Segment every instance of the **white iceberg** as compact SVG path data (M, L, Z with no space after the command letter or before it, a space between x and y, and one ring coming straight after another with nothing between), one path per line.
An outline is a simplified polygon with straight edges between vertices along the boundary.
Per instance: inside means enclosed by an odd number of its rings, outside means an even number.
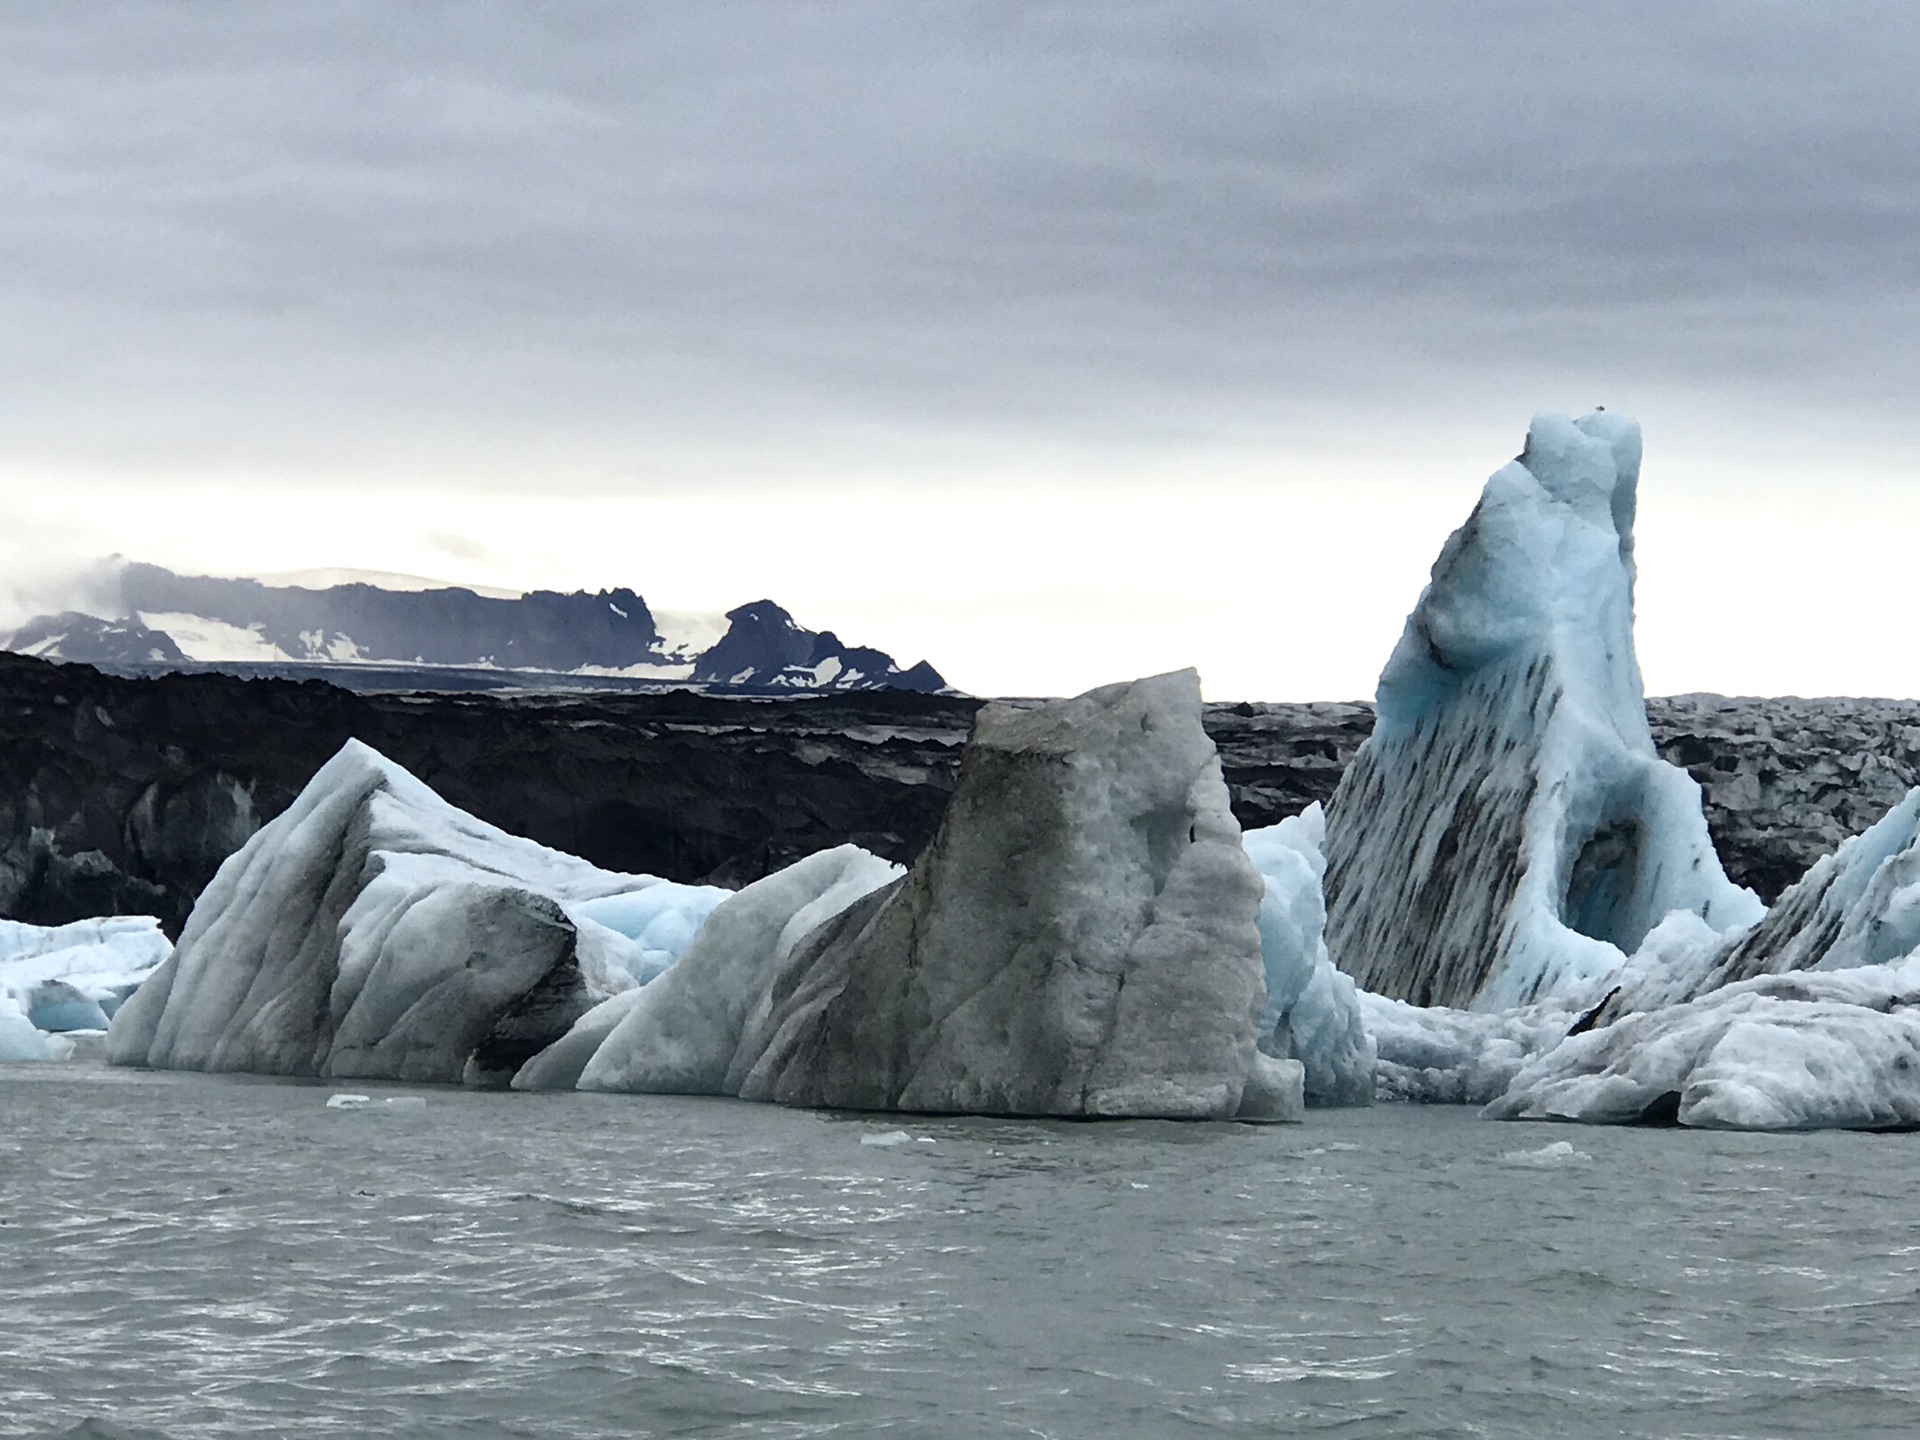
M1902 1129L1920 1126L1920 954L1895 963L1821 972L1762 976L1731 984L1693 1001L1628 1016L1608 1026L1574 1036L1528 1063L1485 1113L1491 1118L1560 1120L1593 1123L1674 1123L1697 1127L1767 1130L1825 1128Z
M9 995L0 994L0 1063L49 1061L64 1058L67 1052L66 1047L31 1023L17 1001Z
M55 1034L105 1029L118 1007L169 955L172 947L153 916L116 916L45 927L0 919L0 997L35 1030ZM18 1059L35 1046L22 1036L7 1049ZM65 1046L39 1046L41 1059L65 1054Z
M1688 911L1722 934L1754 922L1763 910L1755 896L1727 880L1711 844L1695 781L1657 756L1649 733L1633 640L1633 526L1641 442L1636 425L1603 411L1575 421L1550 413L1534 420L1522 456L1492 475L1472 516L1447 542L1378 684L1376 725L1327 808L1327 942L1335 962L1369 991L1419 1004L1491 1010L1595 992L1671 911Z
M1355 983L1331 964L1324 940L1326 913L1323 895L1325 821L1320 804L1275 825L1243 833L1243 846L1265 882L1258 920L1267 999L1258 1030L1263 1053L1300 1060L1304 1068L1304 1098L1308 1105L1366 1105L1374 1099L1376 1046L1363 1025Z
M850 844L810 856L742 889L715 908L673 968L645 988L612 997L584 1015L564 1037L528 1062L512 1082L515 1088L728 1095L727 1078L751 1010L765 1003L771 976L806 935L853 902L904 874L903 869Z
M627 915L616 902L666 882L608 871L492 827L454 808L396 764L351 740L289 807L225 863L196 905L172 956L112 1019L107 1051L114 1064L297 1075L504 1083L529 1057L563 1034L580 1014L655 969L647 944L604 923ZM680 894L678 903L701 910L719 896Z

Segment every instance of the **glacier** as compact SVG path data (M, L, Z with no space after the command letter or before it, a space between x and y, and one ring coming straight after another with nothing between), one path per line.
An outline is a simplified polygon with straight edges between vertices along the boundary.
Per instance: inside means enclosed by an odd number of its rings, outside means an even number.
M1697 783L1654 751L1633 644L1633 527L1642 438L1633 421L1603 410L1576 420L1554 413L1535 417L1520 456L1491 476L1469 520L1448 539L1378 683L1376 728L1347 771L1327 811L1327 943L1334 962L1368 991L1419 1005L1494 1011L1585 993L1614 973L1671 912L1688 911L1719 934L1752 924L1764 907L1725 877L1706 827Z
M112 1018L106 1046L111 1063L162 1068L502 1084L592 1005L657 975L725 891L611 872L487 825L452 806L399 766L358 741L349 741L284 811L223 865L196 904L171 955Z

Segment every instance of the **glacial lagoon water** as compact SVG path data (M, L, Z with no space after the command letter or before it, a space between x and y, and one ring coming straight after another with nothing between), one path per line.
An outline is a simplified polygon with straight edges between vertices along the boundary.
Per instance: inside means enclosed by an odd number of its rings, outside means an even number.
M1715 1134L1498 1125L1446 1108L1319 1112L1299 1127L880 1119L792 1112L722 1100L479 1093L116 1071L78 1063L0 1068L0 1436L60 1435L92 1419L140 1436L1204 1437L1909 1436L1920 1431L1920 1136ZM329 1109L329 1095L351 1087L377 1103Z

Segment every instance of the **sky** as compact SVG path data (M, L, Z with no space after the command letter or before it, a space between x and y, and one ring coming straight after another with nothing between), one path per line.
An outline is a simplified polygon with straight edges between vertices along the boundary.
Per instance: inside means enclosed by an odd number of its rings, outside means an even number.
M719 610L769 595L807 624L935 666L976 694L1054 694L1193 663L1214 699L1347 699L1367 696L1439 547L1540 410L1624 409L1644 424L1638 642L1649 692L1920 695L1912 562L1920 535L1920 14L1908 3L1322 4L914 3L157 3L15 0L0 9L0 624L73 597L65 577L111 552L204 574L351 566L514 588L633 587L661 610Z

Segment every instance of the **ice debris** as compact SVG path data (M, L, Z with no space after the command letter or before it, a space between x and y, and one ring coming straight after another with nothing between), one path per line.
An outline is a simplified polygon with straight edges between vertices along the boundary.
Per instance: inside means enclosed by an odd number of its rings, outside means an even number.
M917 1137L906 1131L897 1129L883 1132L863 1134L858 1142L863 1146L885 1148L891 1148L909 1144L932 1144L936 1143L932 1137L921 1136Z
M388 1113L406 1111L425 1110L427 1102L423 1096L407 1095L387 1097L377 1101L372 1096L356 1093L339 1092L329 1095L325 1108L341 1110L376 1110Z
M1579 1163L1591 1160L1591 1155L1577 1150L1569 1141L1554 1141L1536 1150L1517 1150L1504 1153L1502 1159L1509 1164L1539 1168L1572 1163Z

